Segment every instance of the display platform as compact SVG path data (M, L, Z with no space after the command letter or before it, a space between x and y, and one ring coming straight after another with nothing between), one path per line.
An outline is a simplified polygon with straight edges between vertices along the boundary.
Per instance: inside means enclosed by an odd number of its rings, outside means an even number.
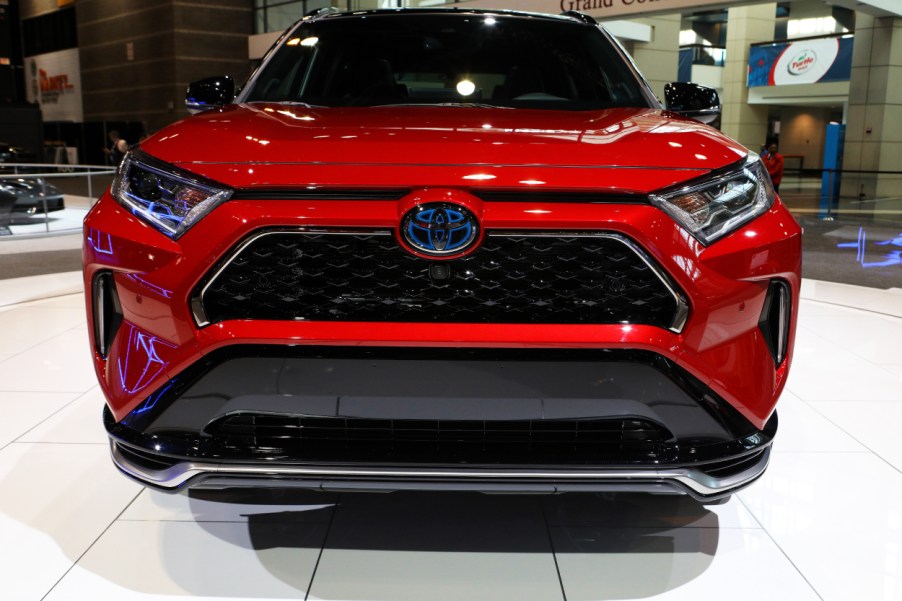
M168 495L144 489L115 472L100 417L103 402L90 364L82 296L76 293L78 273L5 280L0 285L0 374L0 541L0 598L20 600L118 599L406 599L425 600L577 599L809 600L902 600L902 452L897 433L902 417L902 290L877 290L805 280L793 369L779 409L780 428L769 468L761 480L722 505L702 506L687 498L632 494L535 496L452 493L333 494L283 491Z

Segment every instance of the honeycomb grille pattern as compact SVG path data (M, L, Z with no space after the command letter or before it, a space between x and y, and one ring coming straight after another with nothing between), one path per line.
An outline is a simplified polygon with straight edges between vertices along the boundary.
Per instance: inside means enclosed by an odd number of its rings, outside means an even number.
M291 231L266 233L247 243L204 289L201 302L207 323L236 319L381 322L405 322L541 324L641 324L670 327L678 310L677 301L656 274L624 240L610 236L522 235L488 235L477 251L463 258L439 262L416 257L404 252L389 233L324 233Z

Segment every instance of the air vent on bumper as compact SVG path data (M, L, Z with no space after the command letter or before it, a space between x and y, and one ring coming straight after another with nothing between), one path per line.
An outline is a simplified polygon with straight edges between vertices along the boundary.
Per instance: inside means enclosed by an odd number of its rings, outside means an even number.
M781 365L786 355L790 327L791 309L790 288L785 282L778 280L773 280L770 285L768 291L759 321L759 327L777 366Z

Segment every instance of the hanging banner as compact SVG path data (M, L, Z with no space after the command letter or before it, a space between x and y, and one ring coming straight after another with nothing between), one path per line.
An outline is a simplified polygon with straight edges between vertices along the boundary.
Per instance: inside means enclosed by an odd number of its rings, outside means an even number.
M78 48L64 50L25 58L26 82L26 95L28 102L39 103L44 121L64 121L83 122L83 109Z
M832 37L816 38L797 41L769 44L753 45L750 49L748 73L748 87L775 86L837 81L849 81L851 73L853 41L853 36Z

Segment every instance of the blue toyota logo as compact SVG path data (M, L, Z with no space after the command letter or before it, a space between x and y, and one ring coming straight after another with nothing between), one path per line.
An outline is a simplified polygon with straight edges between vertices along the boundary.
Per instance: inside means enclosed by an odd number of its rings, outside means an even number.
M405 242L413 249L427 255L438 256L457 254L462 253L476 242L479 234L479 224L472 212L460 205L436 202L420 205L407 212L401 222L401 233Z

